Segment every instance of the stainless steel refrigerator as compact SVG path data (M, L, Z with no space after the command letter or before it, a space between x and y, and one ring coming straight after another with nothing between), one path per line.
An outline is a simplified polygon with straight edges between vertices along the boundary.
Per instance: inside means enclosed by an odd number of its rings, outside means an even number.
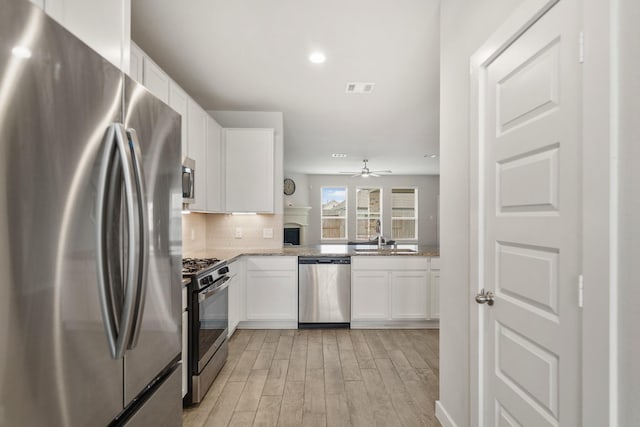
M104 426L108 425L181 426L181 373L179 367L181 344L181 292L180 277L181 249L180 116L25 0L0 0L0 426Z

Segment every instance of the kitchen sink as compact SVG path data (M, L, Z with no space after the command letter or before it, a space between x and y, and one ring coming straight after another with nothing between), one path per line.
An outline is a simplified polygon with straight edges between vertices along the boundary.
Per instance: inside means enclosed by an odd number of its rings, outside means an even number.
M405 248L396 248L398 249L390 248L356 248L355 251L357 253L416 253L417 251L413 249Z

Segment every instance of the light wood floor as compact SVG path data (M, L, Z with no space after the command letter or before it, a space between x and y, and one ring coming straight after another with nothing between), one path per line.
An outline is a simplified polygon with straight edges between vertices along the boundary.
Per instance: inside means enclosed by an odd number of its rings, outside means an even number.
M236 426L440 426L434 415L435 401L438 397L438 330L357 330L339 329L332 330L237 330L230 341L230 354L227 362L201 404L184 410L183 427Z

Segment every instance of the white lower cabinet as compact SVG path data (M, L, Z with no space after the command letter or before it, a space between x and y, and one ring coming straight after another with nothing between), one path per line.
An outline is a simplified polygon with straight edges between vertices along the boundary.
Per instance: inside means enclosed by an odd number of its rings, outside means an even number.
M292 328L297 327L297 309L298 305L297 296L298 273L297 256L262 256L260 257L247 257L246 262L246 322L248 326L269 328L273 327Z
M430 317L434 319L439 319L440 315L439 314L440 286L440 258L431 258L430 269Z
M188 323L187 298L188 298L188 287L184 286L182 290L183 311L182 314L182 397L186 396L188 384L188 330L189 332Z
M429 302L427 293L428 287L428 277L426 269L417 271L392 271L390 274L390 293L391 319L398 319L427 320L429 317L428 302Z
M352 271L352 320L385 320L389 318L388 287L389 274L385 271Z
M244 261L240 258L228 264L232 279L229 282L228 302L229 304L228 336L230 337L235 331L241 321L245 320L245 280Z
M426 257L412 257L392 256L374 257L370 256L362 257L352 257L352 305L351 326L355 328L362 327L412 327L429 326L427 322L431 319L430 310L429 261Z

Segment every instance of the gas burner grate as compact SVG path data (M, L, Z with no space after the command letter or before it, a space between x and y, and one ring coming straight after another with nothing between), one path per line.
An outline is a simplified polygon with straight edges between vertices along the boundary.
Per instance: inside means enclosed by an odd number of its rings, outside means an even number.
M210 267L220 262L220 260L216 258L185 258L182 262L182 274L184 275L193 274Z

